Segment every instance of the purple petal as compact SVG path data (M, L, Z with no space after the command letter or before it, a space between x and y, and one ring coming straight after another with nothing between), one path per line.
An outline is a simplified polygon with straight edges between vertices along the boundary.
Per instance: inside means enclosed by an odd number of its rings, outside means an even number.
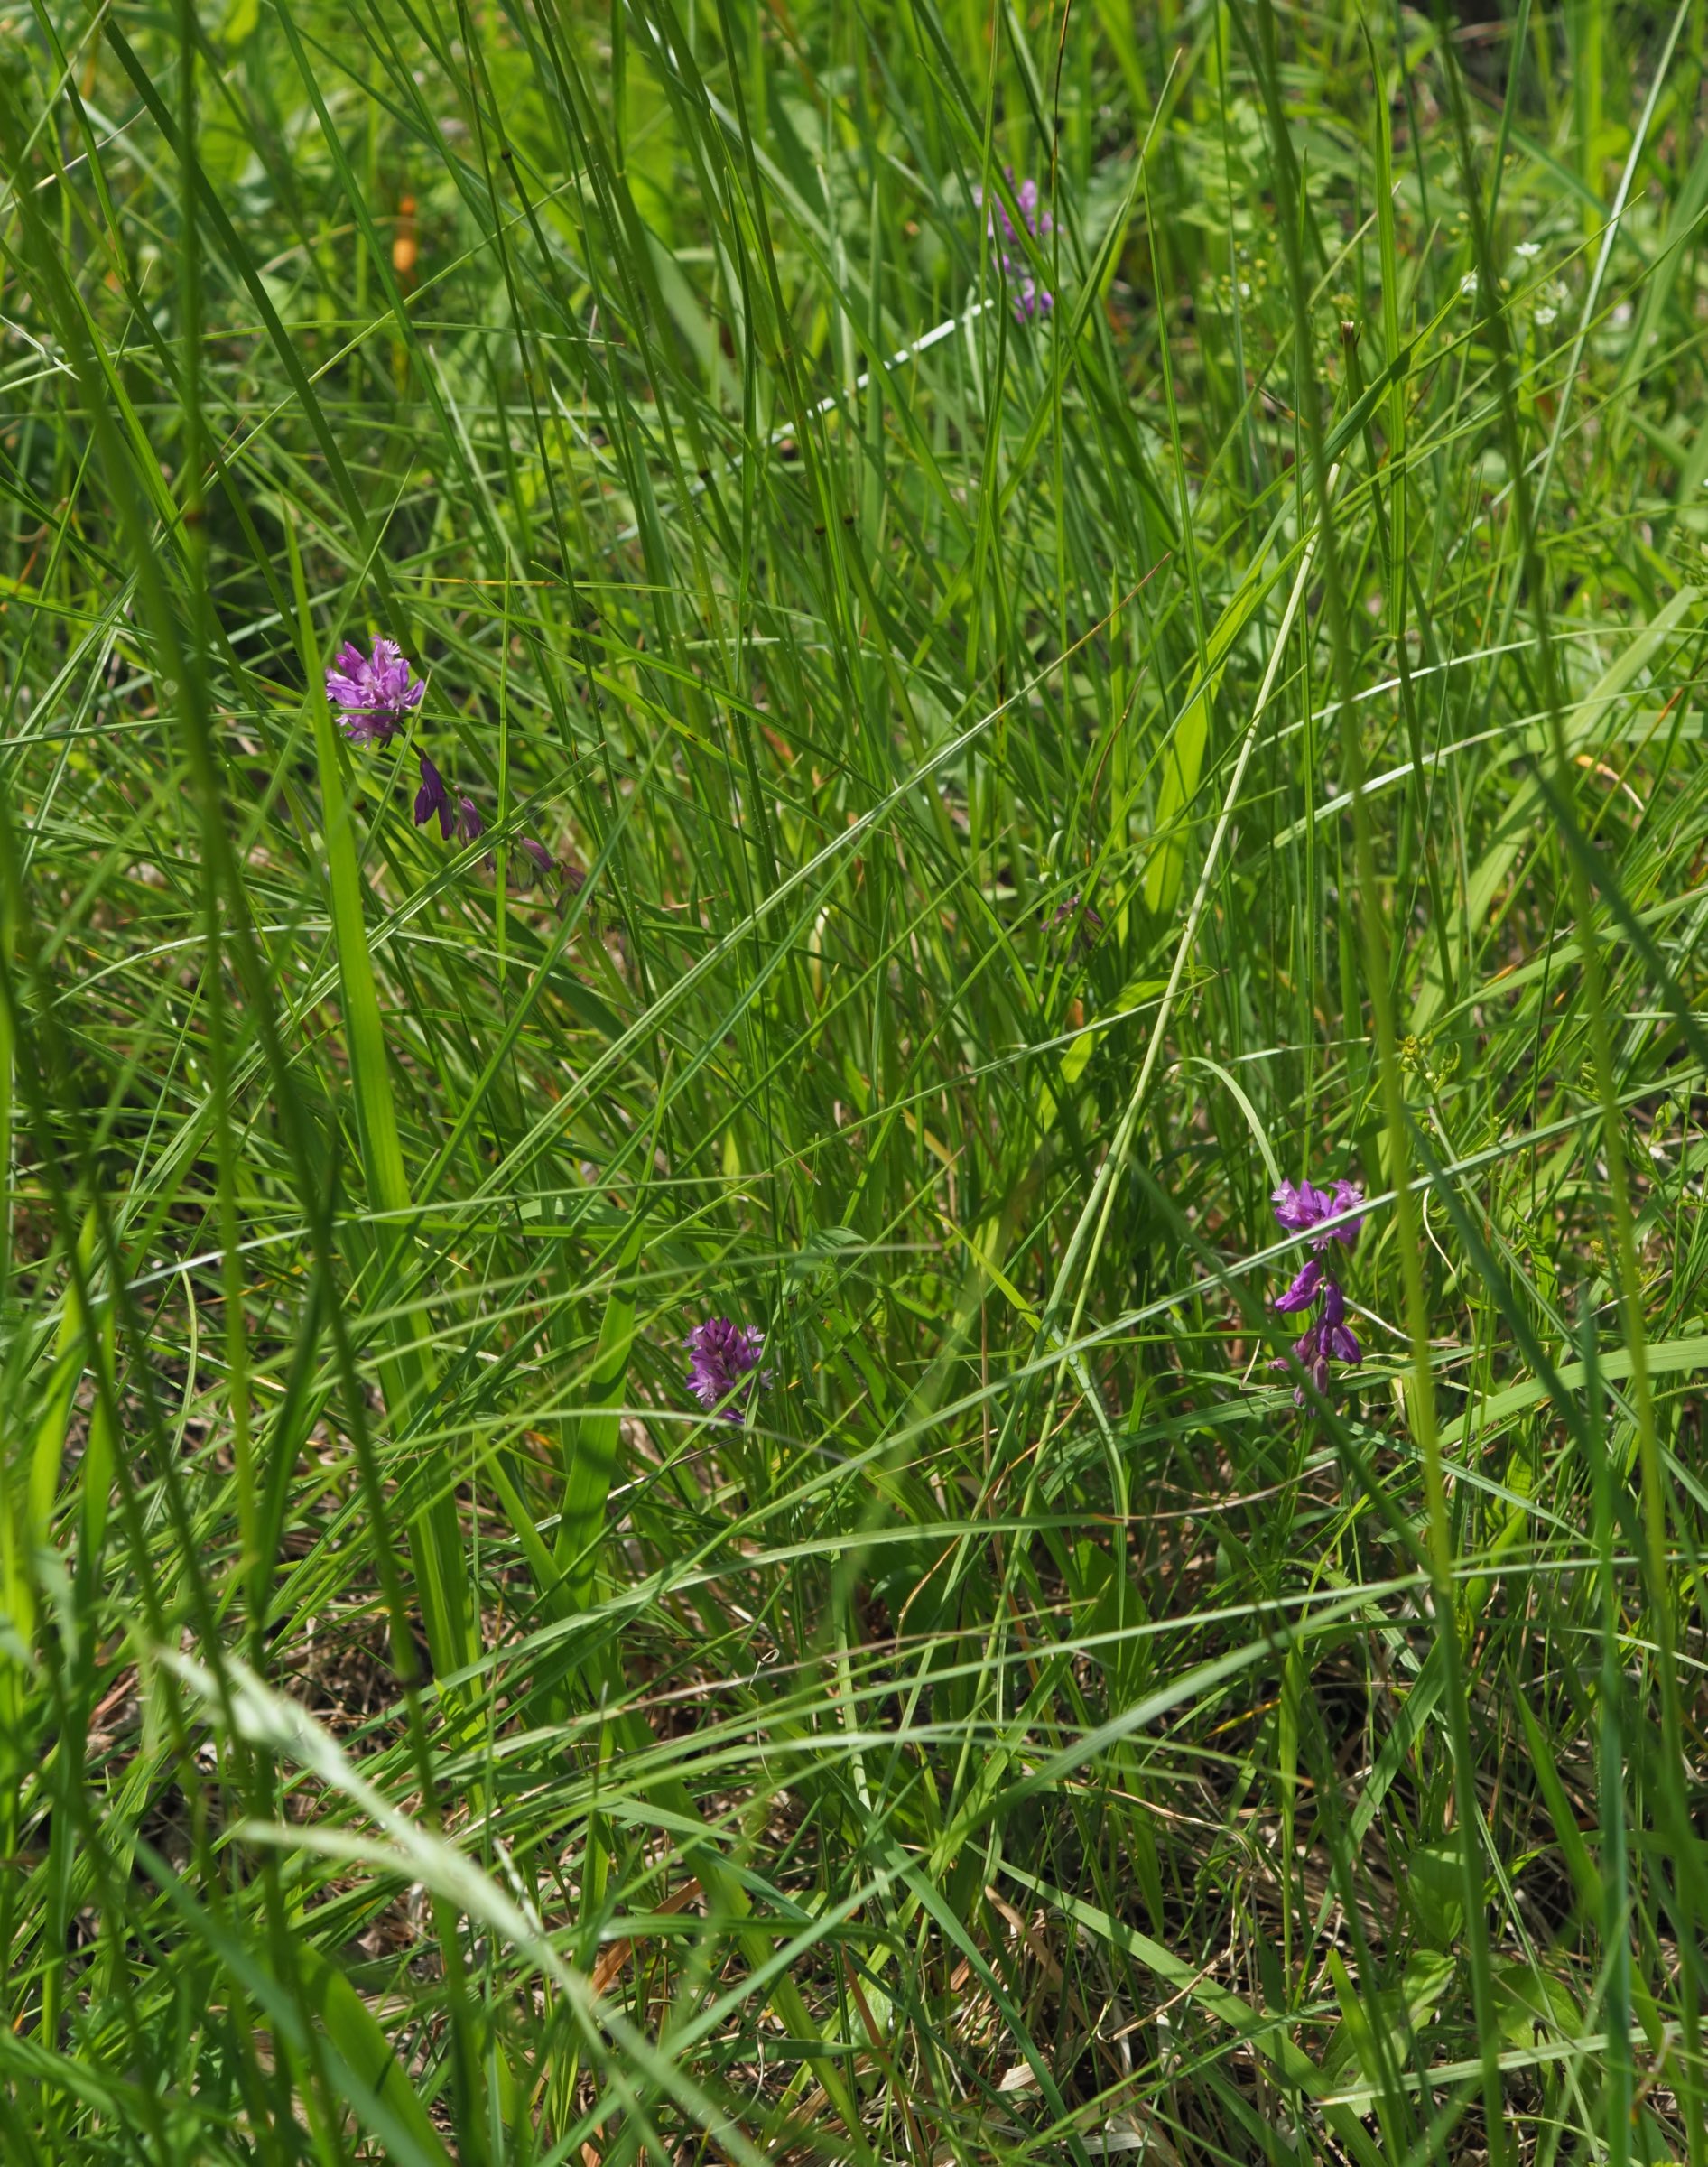
M1331 1197L1307 1181L1296 1185L1286 1180L1273 1193L1272 1198L1277 1221L1287 1232L1301 1232L1309 1231L1329 1214L1332 1204Z
M1365 1197L1360 1186L1341 1178L1335 1182L1332 1201L1332 1217L1356 1211L1357 1215L1347 1220L1346 1223L1333 1229L1333 1237L1350 1248L1354 1246L1363 1225L1365 1214L1361 1209Z
M340 725L348 742L358 747L389 743L395 732L395 725L390 715L357 710L341 717Z
M377 637L374 641L369 670L376 694L388 704L402 699L409 687L410 669L396 642Z
M1306 1260L1285 1294L1276 1300L1275 1307L1279 1313L1288 1314L1306 1308L1315 1297L1323 1278L1324 1269L1319 1259L1313 1256Z
M477 841L484 832L485 824L476 806L469 797L464 795L458 798L457 832L459 840L466 843Z
M429 757L423 751L419 757L421 782L414 802L414 823L422 827L432 818L438 817L441 840L450 840L453 830L453 814L441 775Z
M1342 1324L1329 1328L1327 1334L1328 1351L1338 1360L1346 1363L1355 1365L1361 1362L1361 1351L1358 1341L1351 1329Z

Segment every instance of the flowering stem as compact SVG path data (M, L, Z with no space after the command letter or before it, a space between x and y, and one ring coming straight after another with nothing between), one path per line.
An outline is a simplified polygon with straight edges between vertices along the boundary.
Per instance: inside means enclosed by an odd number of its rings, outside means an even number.
M1443 1664L1455 1812L1462 1860L1465 1928L1480 2053L1485 2144L1490 2167L1503 2167L1509 2157L1483 1881L1481 1822L1453 1586L1453 1553L1436 1412L1419 1224L1408 1176L1409 1143L1389 980L1391 947L1384 919L1363 781L1345 602L1331 509L1330 480L1306 278L1299 237L1303 193L1282 102L1273 0L1259 0L1260 77L1270 125L1279 203L1278 221L1295 314L1295 346L1312 482L1317 498L1324 601L1336 676L1343 758L1354 829L1354 854L1369 998L1374 1028L1412 1365L1406 1410L1423 1464L1434 1629Z
M1119 1181L1142 1114L1218 864L1295 617L1309 581L1315 548L1314 536L1305 544L1217 823L1211 838L1137 1078L1110 1149L1095 1178L1092 1190L1067 1246L1056 1287L1066 1292L1090 1232L1089 1247L1066 1338L1066 1350L1077 1345L1092 1278L1108 1229ZM1060 1300L1054 1296L1040 1325L1040 1342L1051 1334ZM1331 493L1339 469L1328 477ZM1042 1432L1048 1435L1051 1421L1047 1416Z
M320 771L332 921L358 1138L369 1206L379 1219L375 1237L381 1282L395 1280L404 1262L406 1217L413 1207L398 1132L384 1028L367 935L354 826L330 706L314 682L306 582L295 534L287 526L286 538L310 684L309 696ZM455 1501L447 1495L423 1509L411 1524L410 1541L434 1673L447 1676L470 1661L477 1650L467 1604L467 1583ZM390 1326L391 1345L380 1362L381 1381L393 1434L401 1435L428 1403L435 1384L430 1351L404 1315ZM412 1684L413 1660L406 1631L400 1637L394 1619L396 1661Z

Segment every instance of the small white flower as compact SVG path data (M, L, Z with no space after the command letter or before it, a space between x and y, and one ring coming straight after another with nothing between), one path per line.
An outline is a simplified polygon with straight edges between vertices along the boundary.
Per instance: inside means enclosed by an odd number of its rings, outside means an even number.
M1558 312L1555 306L1547 304L1537 306L1534 312L1534 321L1539 328L1545 328L1552 324L1556 319Z
M1527 261L1531 260L1541 254L1541 245L1531 240L1516 244L1515 254Z
M1464 274L1460 283L1460 292L1462 296L1467 298L1474 298L1477 294L1479 284L1477 273L1473 270Z

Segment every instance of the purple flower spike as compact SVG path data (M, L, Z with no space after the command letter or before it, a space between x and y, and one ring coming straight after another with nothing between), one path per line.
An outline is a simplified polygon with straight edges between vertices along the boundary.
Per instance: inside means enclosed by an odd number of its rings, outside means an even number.
M449 841L453 832L454 816L443 779L436 767L424 751L419 755L421 783L414 801L413 816L416 826L423 826L435 816L438 820L441 840Z
M691 1356L688 1387L707 1410L721 1407L722 1419L738 1423L753 1396L756 1382L760 1390L770 1385L773 1372L760 1370L764 1342L762 1332L736 1325L726 1318L713 1318L696 1325L684 1344Z
M1276 1218L1286 1232L1310 1236L1312 1251L1285 1294L1275 1302L1278 1313L1295 1313L1321 1301L1313 1322L1294 1345L1294 1355L1321 1395L1327 1397L1332 1361L1355 1366L1361 1362L1361 1348L1346 1321L1345 1292L1323 1255L1336 1240L1349 1249L1354 1246L1364 1221L1362 1189L1342 1178L1329 1192L1306 1182L1283 1182L1272 1195ZM1295 1391L1295 1403L1304 1404L1304 1390ZM1345 1215L1341 1225L1324 1225Z
M1000 196L993 196L987 219L987 235L998 243L1001 269L1012 285L1012 310L1016 321L1023 325L1038 316L1052 313L1054 295L1039 286L1029 272L1017 230ZM1029 235L1036 242L1052 232L1054 220L1047 210L1040 212L1037 182L1027 177L1015 190L1015 199ZM974 184L974 203L982 207L985 200L981 185ZM1004 170L1012 187L1014 181L1013 168Z
M351 744L386 744L422 701L425 685L413 678L411 666L395 642L376 637L367 657L351 643L346 642L325 675L328 700L340 711L339 722Z

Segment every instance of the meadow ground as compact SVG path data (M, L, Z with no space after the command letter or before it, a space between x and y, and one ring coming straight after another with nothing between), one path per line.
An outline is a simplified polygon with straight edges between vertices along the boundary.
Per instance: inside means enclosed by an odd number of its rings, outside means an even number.
M0 2153L7 2164L836 2162L1708 2162L1703 1125L1708 479L1708 10L1507 0L1487 18L1258 0L9 0L0 15L0 1153L7 1235L0 1290Z

